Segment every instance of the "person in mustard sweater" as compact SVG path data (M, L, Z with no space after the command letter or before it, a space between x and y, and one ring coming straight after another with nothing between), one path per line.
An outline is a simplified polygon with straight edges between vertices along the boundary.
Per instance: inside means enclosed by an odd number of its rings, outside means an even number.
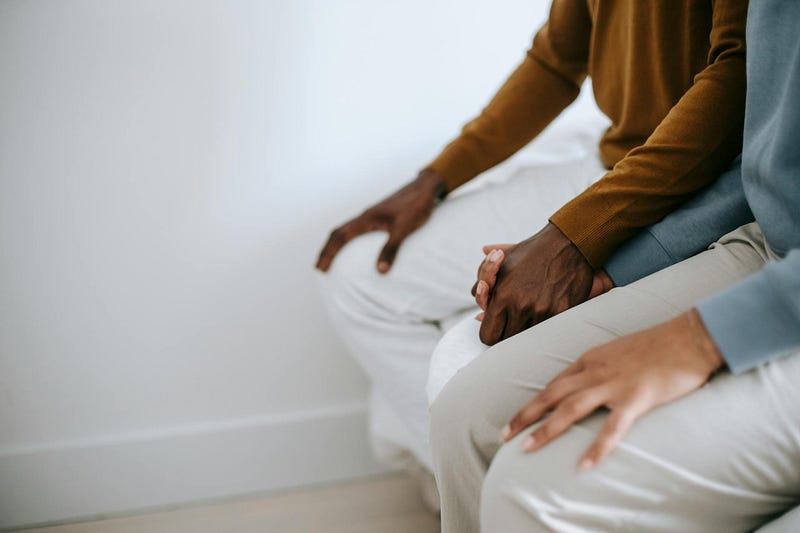
M745 23L747 2L734 0L658 2L634 0L553 0L548 20L537 33L525 57L481 113L407 185L332 231L316 263L332 322L373 383L372 430L377 439L409 452L422 464L431 468L425 386L430 356L446 328L478 308L468 288L474 284L481 246L494 242L517 243L504 253L501 270L492 286L479 334L484 344L492 345L589 299L593 285L603 282L602 266L623 243L643 228L655 223L713 181L731 164L741 150L745 92ZM532 140L576 98L587 75L591 80L597 106L612 122L599 141L599 164L578 165L567 169L581 185L573 198L531 193L533 178L525 177L446 199L453 190L514 154ZM393 430L386 429L388 417L398 418ZM376 231L389 233L385 241Z
M503 532L732 532L784 533L800 531L800 279L800 85L800 2L761 0L750 4L747 23L747 90L742 154L723 177L702 193L632 239L604 265L617 288L493 346L453 377L432 405L431 445L441 501L442 533ZM718 238L707 232L719 219L732 217L746 221ZM672 265L661 269L665 262L656 249L667 251Z

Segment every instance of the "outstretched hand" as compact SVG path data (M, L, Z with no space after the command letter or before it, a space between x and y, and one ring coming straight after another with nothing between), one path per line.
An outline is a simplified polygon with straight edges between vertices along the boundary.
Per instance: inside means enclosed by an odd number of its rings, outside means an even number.
M480 338L483 343L491 345L510 337L550 317L587 300L596 282L594 270L574 244L553 224L548 224L544 229L532 237L515 245L496 245L479 268L478 281L473 287L473 296L484 311L480 331Z
M427 169L422 171L416 179L382 201L369 208L361 214L333 230L320 253L315 267L321 271L327 272L339 251L350 241L358 236L372 231L381 230L388 232L389 236L377 259L377 270L381 273L387 273L395 260L399 247L406 238L428 220L437 202L446 192L444 179L434 171Z
M533 452L540 449L563 433L573 425L599 408L606 407L611 411L597 438L579 460L579 468L584 469L592 468L609 455L638 418L656 407L673 401L697 389L707 382L715 371L723 366L724 361L695 308L677 318L651 328L623 337L589 350L556 377L515 415L502 432L502 439L508 441L549 413L542 423L521 442L525 452Z

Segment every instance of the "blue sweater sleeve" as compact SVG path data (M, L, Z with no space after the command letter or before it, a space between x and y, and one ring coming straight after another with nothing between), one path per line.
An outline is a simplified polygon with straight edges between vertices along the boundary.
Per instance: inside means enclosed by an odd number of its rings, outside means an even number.
M741 176L741 155L732 164L730 169L719 177L716 181L659 222L647 228L623 245L609 260L604 267L616 286L626 285L705 250L711 244L727 233L754 220L743 190Z
M700 302L697 307L702 319L731 371L739 374L772 359L800 351L800 249L794 249L782 260L768 263L764 268L725 290Z

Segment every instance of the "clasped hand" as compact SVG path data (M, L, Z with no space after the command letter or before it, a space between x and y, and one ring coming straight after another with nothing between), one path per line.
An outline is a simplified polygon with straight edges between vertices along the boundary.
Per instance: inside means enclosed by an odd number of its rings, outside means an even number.
M592 267L573 243L553 224L549 223L543 230L526 240L514 245L489 245L483 248L488 255L478 269L478 280L472 288L472 293L483 312L478 318L482 321L479 337L484 344L491 345L510 337L536 324L585 301L603 288L603 292L613 286L608 276L596 275Z

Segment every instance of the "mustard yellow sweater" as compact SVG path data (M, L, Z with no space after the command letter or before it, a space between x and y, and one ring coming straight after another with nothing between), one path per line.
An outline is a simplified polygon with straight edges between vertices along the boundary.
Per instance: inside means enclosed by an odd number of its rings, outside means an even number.
M713 181L741 151L745 90L745 24L747 0L553 0L548 21L538 32L525 58L481 113L427 166L444 176L450 191L510 156L533 139L577 97L585 77L590 75L597 105L612 121L599 143L600 156L610 171L599 181L553 214L550 219L581 251L593 266L600 268L616 247L640 229L661 219L694 192Z

